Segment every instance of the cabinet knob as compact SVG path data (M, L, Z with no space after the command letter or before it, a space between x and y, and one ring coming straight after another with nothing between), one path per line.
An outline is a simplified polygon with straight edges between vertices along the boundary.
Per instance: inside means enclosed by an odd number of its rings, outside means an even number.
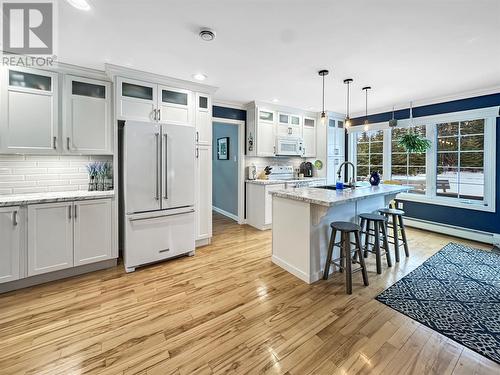
M16 210L17 211L13 211L12 216L12 218L13 226L17 226L18 225L17 214L18 216L18 211Z

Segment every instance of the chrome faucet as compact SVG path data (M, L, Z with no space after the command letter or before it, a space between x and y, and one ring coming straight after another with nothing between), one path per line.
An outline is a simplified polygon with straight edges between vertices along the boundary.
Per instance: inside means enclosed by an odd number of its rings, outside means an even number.
M344 166L345 165L351 165L353 169L353 177L350 178L349 183L351 186L351 188L355 188L356 182L356 168L354 164L352 162L348 161L344 161L339 167L337 173L338 178L340 181L342 169Z

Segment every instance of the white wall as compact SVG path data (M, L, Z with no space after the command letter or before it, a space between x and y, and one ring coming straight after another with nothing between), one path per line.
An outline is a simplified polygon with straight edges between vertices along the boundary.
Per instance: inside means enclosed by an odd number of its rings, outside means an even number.
M107 161L112 163L112 156L75 156L71 155L53 156L29 155L0 155L0 195L62 191L83 190L88 190L88 177L86 166L90 161Z

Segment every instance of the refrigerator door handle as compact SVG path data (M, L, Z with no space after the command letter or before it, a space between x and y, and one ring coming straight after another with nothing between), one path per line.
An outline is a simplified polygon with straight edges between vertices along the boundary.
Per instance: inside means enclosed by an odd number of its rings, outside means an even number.
M168 133L165 133L164 136L165 144L164 148L165 156L164 164L165 162L164 175L165 173L164 182L165 187L164 185L165 192L164 199L167 199L168 201Z
M156 152L157 156L155 159L156 164L155 165L156 174L155 172L156 179L156 183L155 181L156 186L155 195L155 200L159 200L159 133L155 133Z

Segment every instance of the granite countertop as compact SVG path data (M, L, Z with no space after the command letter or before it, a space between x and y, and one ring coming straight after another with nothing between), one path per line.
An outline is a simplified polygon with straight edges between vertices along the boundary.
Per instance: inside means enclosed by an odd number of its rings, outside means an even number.
M64 192L54 192L40 193L24 194L0 195L0 207L15 206L25 205L29 204L61 202L70 201L87 200L103 198L110 198L114 197L114 191L68 191Z
M246 180L247 183L262 185L282 184L289 183L305 182L310 181L326 180L326 177L306 177L302 179L280 180L272 180L274 179L266 180L257 179L255 180Z
M332 190L316 188L305 188L283 189L270 192L271 195L282 198L286 198L329 207L352 201L364 199L380 195L385 195L404 192L408 191L412 189L410 186L396 185L384 185L382 184L378 186L365 186L354 189Z

